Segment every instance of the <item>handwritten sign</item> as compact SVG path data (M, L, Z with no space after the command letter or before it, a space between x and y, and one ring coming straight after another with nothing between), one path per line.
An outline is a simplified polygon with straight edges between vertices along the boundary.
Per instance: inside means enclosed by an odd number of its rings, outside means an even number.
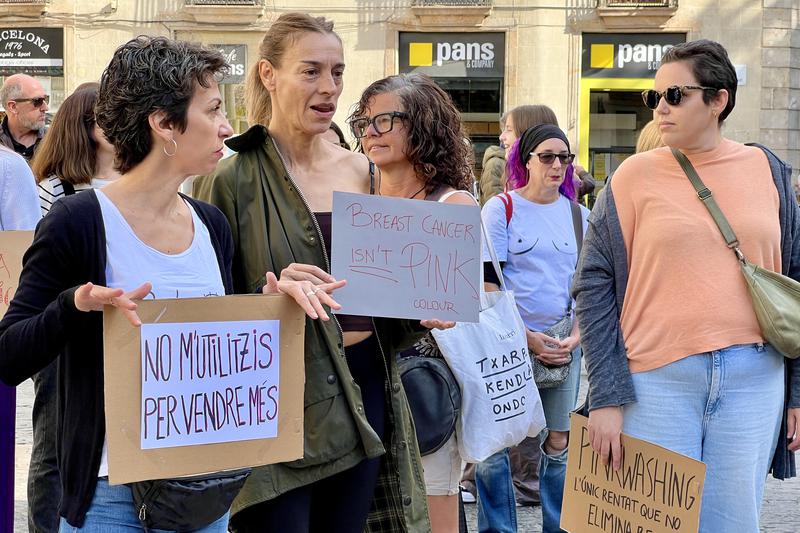
M276 437L278 421L280 344L279 339L279 320L261 321L144 324L141 329L142 400L141 447L146 449Z
M34 231L0 231L0 319L4 316L17 288L22 268L22 257L32 242Z
M586 417L572 414L567 469L560 528L572 533L610 532L633 533L655 533L694 532L698 531L702 495L706 470L705 464L651 443L624 435L621 442L624 449L622 467L616 471L609 466L604 466L590 445Z
M151 300L139 302L137 311L144 325L134 329L118 309L107 306L104 311L104 353L105 405L110 483L116 484L142 480L176 477L294 460L303 456L304 337L305 319L302 311L291 298L280 294Z
M479 310L480 256L481 236L480 211L477 206L454 205L434 202L335 192L333 200L332 228L332 274L338 279L347 279L347 285L336 292L335 298L342 305L341 314L421 319L434 318L477 323Z

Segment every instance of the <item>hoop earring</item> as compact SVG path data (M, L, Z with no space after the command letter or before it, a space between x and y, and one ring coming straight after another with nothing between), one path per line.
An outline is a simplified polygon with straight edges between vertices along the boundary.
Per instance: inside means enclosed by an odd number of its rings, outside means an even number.
M177 142L173 139L171 139L171 141L174 146L174 151L171 153L168 152L166 148L167 144L165 143L162 147L163 152L166 156L170 157L174 156L177 152L178 148Z

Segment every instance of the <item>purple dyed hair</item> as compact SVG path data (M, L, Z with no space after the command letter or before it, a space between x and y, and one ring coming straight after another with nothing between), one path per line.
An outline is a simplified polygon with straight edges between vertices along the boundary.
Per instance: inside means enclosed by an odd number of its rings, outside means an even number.
M506 165L507 190L514 190L525 186L529 181L528 170L521 162L519 151L519 139L513 143L509 152ZM571 201L576 201L577 197L577 193L573 181L574 169L572 163L566 168L564 180L559 188L559 192Z

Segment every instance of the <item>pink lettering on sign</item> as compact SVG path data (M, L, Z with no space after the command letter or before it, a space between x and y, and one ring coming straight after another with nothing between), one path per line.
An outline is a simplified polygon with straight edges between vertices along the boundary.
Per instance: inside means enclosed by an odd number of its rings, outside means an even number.
M336 278L347 280L347 285L337 291L337 300L342 306L342 314L406 318L458 320L473 322L477 320L480 296L481 243L480 210L477 205L455 205L439 202L335 192L332 213L331 263L332 273Z

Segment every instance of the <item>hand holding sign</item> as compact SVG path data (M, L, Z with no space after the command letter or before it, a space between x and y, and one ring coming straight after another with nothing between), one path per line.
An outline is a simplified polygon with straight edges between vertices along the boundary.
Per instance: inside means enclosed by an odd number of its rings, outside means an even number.
M294 279L284 279L283 274L280 281L272 272L266 272L266 279L267 283L262 290L263 294L276 294L281 292L292 297L309 317L316 319L320 317L325 321L330 319L322 306L327 305L336 311L342 307L330 296L335 290L342 287L346 284L345 280L316 284L310 281L298 281ZM319 270L333 281L332 277L317 267L310 265L302 265L292 264L296 266L309 267Z
M110 288L89 282L79 287L74 294L74 301L77 309L84 312L95 311L102 311L105 305L118 307L131 324L136 327L141 326L141 321L136 312L137 305L133 300L141 300L151 292L153 286L147 281L139 287L127 293L122 288Z

